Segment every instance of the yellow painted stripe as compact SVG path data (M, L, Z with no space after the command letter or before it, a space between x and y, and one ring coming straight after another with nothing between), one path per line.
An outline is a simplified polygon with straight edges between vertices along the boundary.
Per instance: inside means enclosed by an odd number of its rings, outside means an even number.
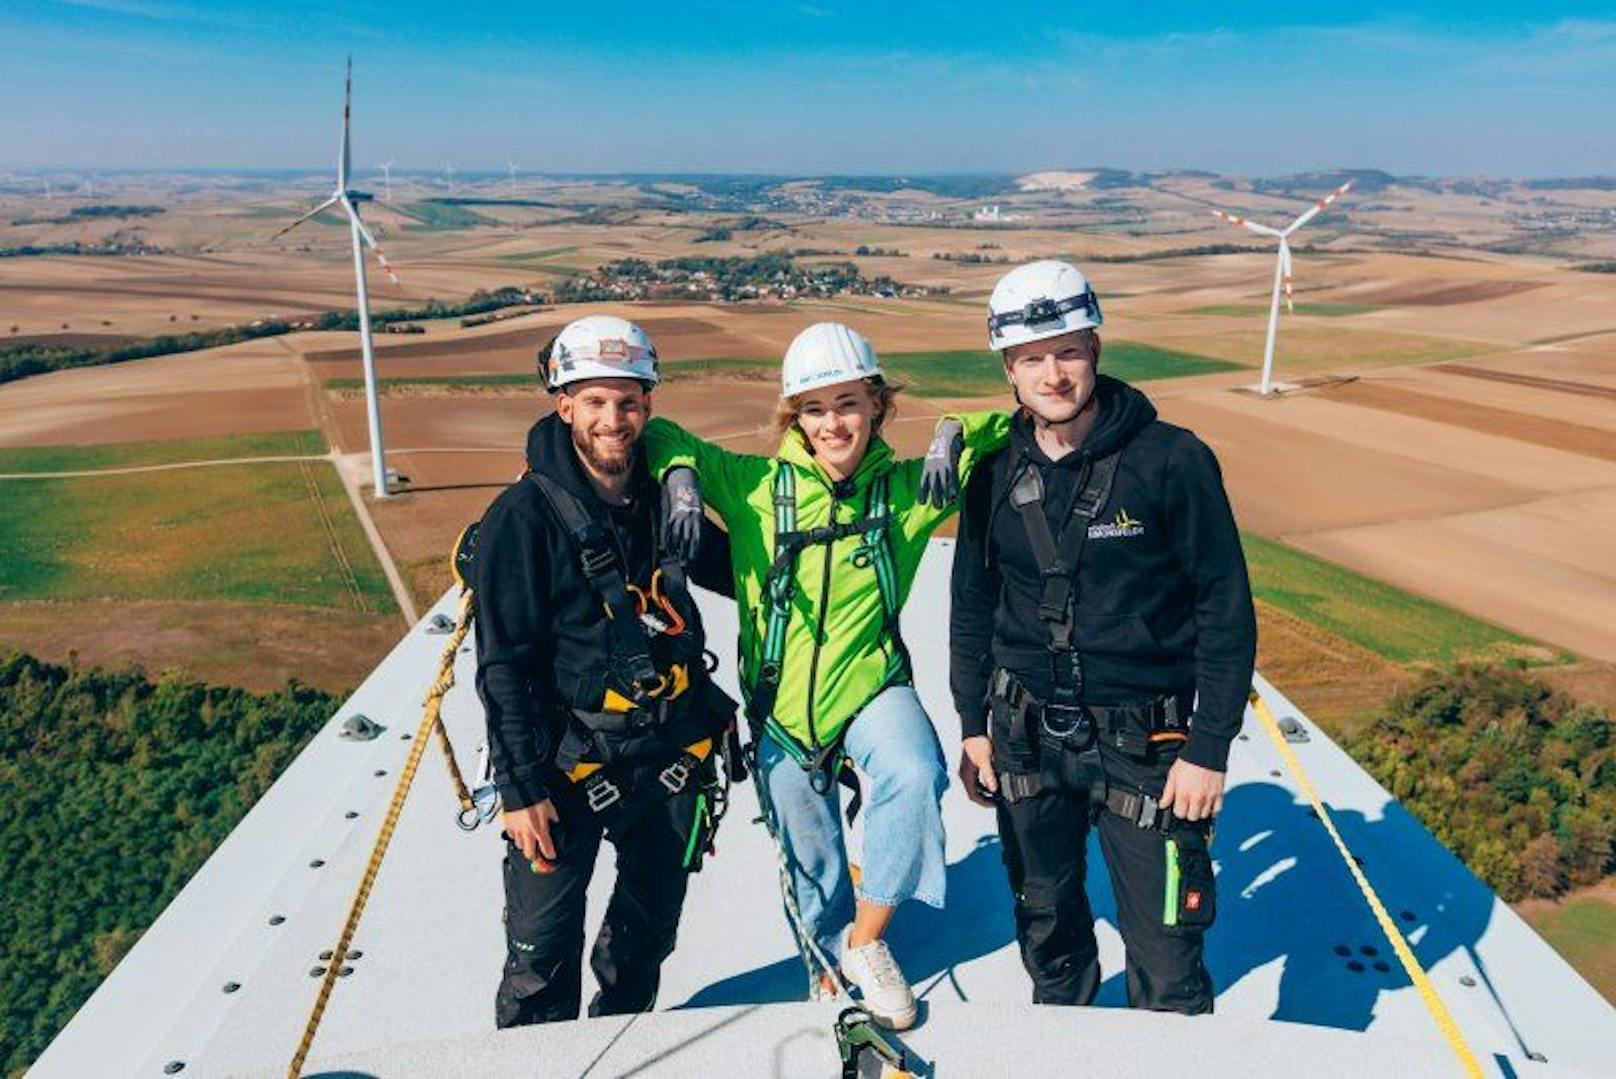
M1414 955L1411 949L1338 831L1329 812L1261 696L1253 689L1250 695L1251 705L1333 842L1373 913L1378 924L1443 1035L1459 1059L1467 1075L1480 1079L1484 1074L1474 1054L1436 989Z

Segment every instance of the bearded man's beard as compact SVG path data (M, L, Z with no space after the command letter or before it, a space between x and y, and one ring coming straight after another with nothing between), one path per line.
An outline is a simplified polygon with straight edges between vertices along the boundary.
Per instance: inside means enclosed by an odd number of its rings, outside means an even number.
M588 433L575 424L572 428L572 438L575 448L582 459L594 469L603 475L614 476L622 475L631 468L635 443L629 444L621 454L613 454L603 453L596 448L594 439Z

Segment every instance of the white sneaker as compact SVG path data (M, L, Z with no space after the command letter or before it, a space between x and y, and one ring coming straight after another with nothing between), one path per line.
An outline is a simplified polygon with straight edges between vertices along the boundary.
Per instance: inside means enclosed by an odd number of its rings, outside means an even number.
M842 971L847 980L860 990L863 1004L878 1024L892 1030L905 1030L913 1026L917 1016L917 1004L911 988L884 941L878 940L857 948L847 947L843 939Z

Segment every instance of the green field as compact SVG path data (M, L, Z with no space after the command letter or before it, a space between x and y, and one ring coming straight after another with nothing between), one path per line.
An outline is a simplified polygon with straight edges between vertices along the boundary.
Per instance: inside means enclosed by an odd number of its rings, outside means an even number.
M41 473L96 470L247 457L290 456L319 456L329 451L324 438L316 429L214 437L84 446L52 446L0 448L0 473Z
M1534 908L1523 912L1528 923L1605 997L1616 1004L1616 905L1604 899L1586 896L1567 900L1548 909Z
M373 612L394 610L391 592L332 465L323 462L249 464L101 477L0 480L0 600L103 599L224 600L301 605Z
M453 231L469 229L481 225L497 224L494 220L456 205L424 201L411 203L401 208L401 212L415 219L419 224L403 226L411 231Z
M1242 535L1254 596L1392 661L1445 663L1463 659L1525 658L1537 662L1563 662L1565 657L1516 634L1248 531Z
M560 246L499 256L501 261L520 262L540 261L545 260L574 252L579 249L575 246Z
M538 393L541 388L536 374L499 373L495 374L482 374L427 376L412 376L378 379L378 391L384 394L391 390L432 387L454 390L474 391L480 389L513 387L530 389ZM328 390L349 391L363 389L364 383L362 378L344 377L327 379L322 383Z
M1002 364L997 353L985 350L955 350L882 353L881 364L891 378L909 387L909 392L921 397L993 397L1008 394ZM1133 342L1121 341L1105 344L1100 370L1130 382L1198 375L1240 369L1237 364ZM762 381L778 377L779 361L771 359L705 359L665 364L663 377L675 380L717 376Z
M1295 303L1294 314L1333 317L1349 316L1381 310L1385 305L1323 302ZM1234 316L1266 315L1270 309L1268 305L1216 304L1190 309L1186 314Z

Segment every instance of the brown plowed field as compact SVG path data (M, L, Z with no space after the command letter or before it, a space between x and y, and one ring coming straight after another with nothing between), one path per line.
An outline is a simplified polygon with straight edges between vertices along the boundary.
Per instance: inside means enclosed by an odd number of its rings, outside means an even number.
M122 665L139 662L152 676L173 667L202 680L263 692L279 688L290 678L334 693L357 686L398 640L401 624L397 616L258 604L138 601L60 601L0 604L0 641L56 663L66 662L73 653L85 664Z
M1418 392L1383 381L1362 379L1333 386L1326 391L1329 399L1365 407L1381 409L1506 438L1616 461L1616 436L1613 432L1502 408L1484 406ZM1505 382L1502 372L1480 372L1444 365L1442 369L1458 374L1483 375ZM1521 375L1525 384L1547 389L1550 381ZM1616 390L1603 392L1616 399ZM1599 392L1602 387L1585 387Z
M1511 297L1545 287L1550 283L1540 280L1486 280L1455 284L1424 282L1353 293L1354 302L1406 307L1438 307L1481 303Z

